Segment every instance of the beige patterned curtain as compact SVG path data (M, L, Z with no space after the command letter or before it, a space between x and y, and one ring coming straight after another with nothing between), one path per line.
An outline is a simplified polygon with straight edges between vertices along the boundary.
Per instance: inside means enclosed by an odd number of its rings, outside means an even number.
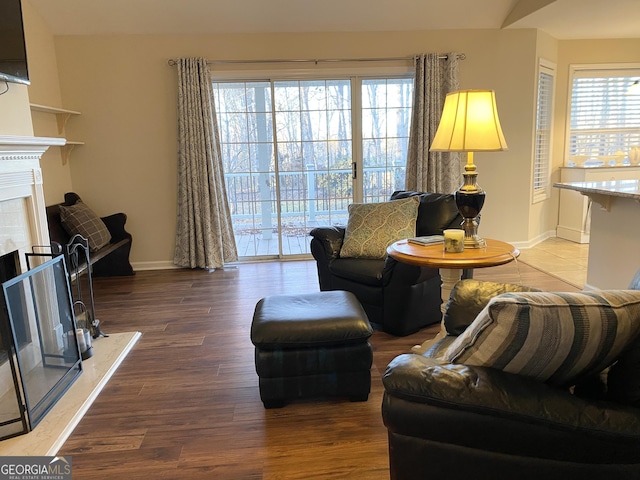
M429 152L429 148L437 130L446 94L459 89L458 67L459 58L457 53L448 53L445 60L440 54L426 54L415 57L414 98L406 171L406 189L411 190L436 193L453 193L462 183L462 171L459 153L437 152Z
M177 59L178 79L178 204L176 242L174 261L177 266L193 268L217 268L238 258L227 199L219 141L218 129L213 98L213 90L209 68L205 59L201 58Z

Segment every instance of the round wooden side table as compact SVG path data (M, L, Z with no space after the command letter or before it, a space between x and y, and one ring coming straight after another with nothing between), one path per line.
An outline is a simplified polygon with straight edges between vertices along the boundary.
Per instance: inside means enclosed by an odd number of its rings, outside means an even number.
M389 246L387 250L388 255L400 262L425 267L438 268L441 278L441 294L442 302L441 309L443 314L455 283L461 279L462 270L496 266L506 264L516 259L520 254L519 250L509 243L492 239L485 239L486 246L479 248L467 248L463 251L458 253L449 253L444 251L443 242L427 245L420 245L412 243L405 239L396 242ZM412 348L413 353L424 353L432 343L446 335L446 330L443 323L441 323L441 330L435 338Z

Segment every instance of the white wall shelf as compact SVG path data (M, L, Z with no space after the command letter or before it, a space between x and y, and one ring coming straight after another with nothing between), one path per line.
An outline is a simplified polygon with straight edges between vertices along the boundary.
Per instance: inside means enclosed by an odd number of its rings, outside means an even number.
M85 145L84 144L84 142L71 141L67 141L65 145L61 147L62 163L64 165L66 164L69 158L71 151L77 146Z
M30 106L31 110L54 115L56 116L58 135L64 135L67 122L72 116L81 115L81 112L61 108L38 104L31 103ZM61 146L62 165L65 165L69 158L71 152L75 146L84 145L84 142L76 141L66 141L65 145Z
M58 134L62 135L64 133L67 121L72 116L77 115L81 115L81 112L76 111L36 104L30 104L31 110L40 112L53 114L56 115L57 122L58 126Z

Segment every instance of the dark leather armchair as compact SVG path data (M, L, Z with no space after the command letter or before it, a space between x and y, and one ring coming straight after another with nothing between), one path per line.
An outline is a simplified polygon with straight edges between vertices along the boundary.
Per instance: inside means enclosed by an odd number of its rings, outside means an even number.
M492 296L505 291L519 291L520 286L465 280L458 283L448 304L456 303L456 310L444 318L449 335L436 343L424 355L402 354L389 364L383 378L385 390L382 408L383 419L388 431L390 466L390 478L396 480L424 479L443 474L449 479L533 480L640 479L640 366L640 338L636 338L618 358L614 366L569 388L550 385L534 379L492 368L442 362L437 356L456 338L452 331L459 331L463 322L469 323ZM639 280L637 276L631 287L638 289Z
M441 304L440 277L437 269L413 266L401 263L389 257L385 259L370 259L340 258L340 252L345 232L345 227L335 226L316 228L311 231L311 251L317 263L320 290L345 290L354 293L364 308L371 322L381 327L383 331L400 337L413 333L426 326L441 321ZM445 228L460 228L463 218L459 215L453 194L424 193L408 191L397 191L391 196L391 200L405 198L416 195L421 196L416 227L416 235L421 236L441 234ZM470 272L465 272L465 277L471 277Z

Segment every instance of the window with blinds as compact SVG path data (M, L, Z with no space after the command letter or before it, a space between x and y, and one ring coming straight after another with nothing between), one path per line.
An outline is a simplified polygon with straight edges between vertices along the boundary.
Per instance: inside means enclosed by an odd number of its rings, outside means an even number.
M640 79L640 66L618 68L590 66L590 67L573 67L568 152L570 162L575 157L581 163L585 161L605 164L622 159L626 162L631 147L640 145L640 94L634 92L632 85Z
M555 66L547 62L541 61L539 68L538 81L535 137L534 154L533 187L533 202L542 201L550 196L550 161L552 126L553 114L552 116L555 78Z

